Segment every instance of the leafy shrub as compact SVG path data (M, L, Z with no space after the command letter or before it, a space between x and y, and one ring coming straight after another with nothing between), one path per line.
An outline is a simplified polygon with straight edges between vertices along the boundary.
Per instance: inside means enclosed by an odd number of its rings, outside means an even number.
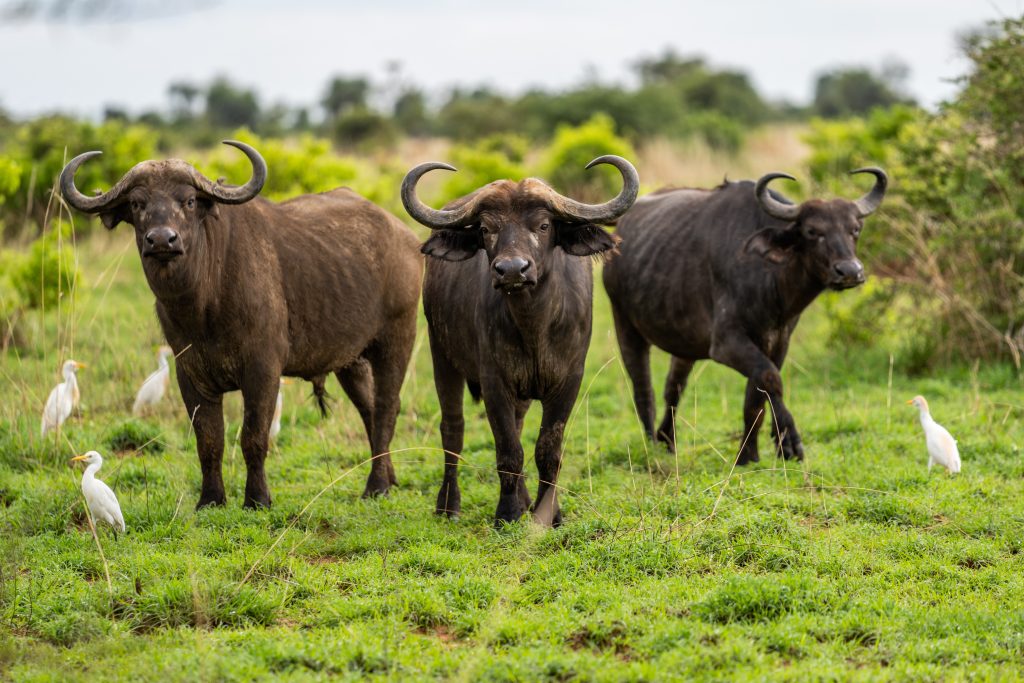
M14 217L29 214L40 228L44 227L45 218L57 215L56 207L50 205L50 195L65 164L73 157L86 151L99 150L104 154L84 165L76 177L76 185L86 194L95 188L109 188L137 163L156 156L158 134L146 126L130 125L118 120L111 120L98 125L61 116L51 116L33 120L19 127L6 147L7 162L16 166L20 174L15 190L5 195L3 210ZM8 220L8 233L13 228ZM0 169L0 179L5 174Z
M459 145L452 148L451 153L452 163L459 171L446 178L440 193L439 203L445 203L466 195L495 180L506 179L517 181L525 178L528 174L523 162L526 151L526 143L524 139L514 136L494 136L482 140L474 145Z
M606 114L597 114L580 126L563 126L559 127L541 166L544 177L561 192L581 201L603 201L616 194L621 187L621 177L617 170L606 165L587 170L585 166L600 155L615 154L634 161L637 156L629 143L616 135L614 121Z
M915 303L911 319L917 344L903 344L914 369L923 369L939 362L998 357L1011 358L1020 368L1024 354L1024 221L1024 144L1017 107L1024 104L1024 19L1010 19L967 41L967 55L973 64L960 94L935 115L904 107L874 111L867 119L815 124L807 141L812 146L811 174L820 181L869 162L885 166L893 182L885 204L864 233L863 252L873 272L894 277L894 290ZM884 296L864 306L864 318L879 317L888 302Z

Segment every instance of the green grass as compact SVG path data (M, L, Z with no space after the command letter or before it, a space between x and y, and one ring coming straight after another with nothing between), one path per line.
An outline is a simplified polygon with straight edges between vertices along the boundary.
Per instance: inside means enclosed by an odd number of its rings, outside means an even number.
M400 485L386 500L360 500L368 453L360 420L335 384L332 417L321 421L305 385L287 386L282 435L268 458L273 509L257 512L241 510L245 468L237 442L242 409L236 396L227 401L226 508L193 511L200 480L193 439L175 388L155 413L137 421L128 417L134 390L156 364L154 348L161 338L130 234L122 230L79 246L85 280L74 308L34 318L26 332L32 345L2 357L0 409L0 680L295 680L342 679L567 680L764 679L1018 679L1024 658L1024 581L1020 554L1024 541L1024 475L1021 382L1011 367L955 368L927 379L902 376L898 357L890 391L886 351L829 348L820 312L813 308L799 328L784 375L788 399L808 448L806 463L785 463L770 456L766 429L759 466L732 469L740 436L743 379L710 362L698 366L679 412L679 456L643 442L617 352L607 299L597 286L594 338L577 413L567 433L561 497L566 525L548 532L524 522L496 532L491 523L498 492L491 438L482 407L468 401L462 518L452 523L431 514L442 463L429 356L422 329L393 446ZM118 538L101 528L102 555L90 531L71 456L94 447L108 458L100 476L118 492L129 531ZM38 437L38 416L63 354L90 365L81 375L82 409L56 444ZM954 478L928 469L916 412L903 401L918 392L927 395L935 415L960 441L965 471ZM530 452L540 417L535 405L524 429ZM668 364L658 353L653 371L660 383Z

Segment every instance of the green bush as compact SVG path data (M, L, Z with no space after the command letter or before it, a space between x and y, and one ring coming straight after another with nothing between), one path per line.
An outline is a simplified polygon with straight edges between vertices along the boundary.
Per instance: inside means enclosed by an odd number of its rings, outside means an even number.
M6 194L3 210L10 216L20 217L28 214L41 229L46 219L57 215L57 207L50 204L51 193L65 164L76 155L93 150L103 151L103 155L82 167L76 178L77 187L87 194L95 188L109 188L138 162L153 158L157 152L158 135L153 129L116 120L111 120L98 125L61 116L52 116L33 120L19 127L4 149L9 164L13 163L21 174L14 192ZM14 226L8 221L8 231Z
M586 165L599 156L610 154L618 155L635 162L636 154L631 145L616 134L613 120L605 114L597 114L580 126L560 126L541 164L543 176L559 191L581 201L604 201L615 195L621 187L621 177L617 170L606 165L586 170Z
M891 189L884 205L865 230L861 248L871 270L894 277L894 290L914 303L909 319L918 344L901 345L913 367L921 370L938 362L1000 357L1011 358L1020 368L1024 354L1024 231L1024 138L1020 134L1018 105L1024 105L1024 19L1010 19L966 41L972 66L959 96L934 114L901 106L872 112L867 118L841 122L816 122L807 140L812 149L810 168L813 178L848 196L857 196L849 181L837 181L850 169L867 164L883 165L890 174ZM883 296L863 305L863 319L878 318L889 302Z
M525 139L509 135L487 137L474 145L458 145L452 148L451 153L452 164L459 170L446 178L439 196L438 203L443 204L466 195L495 180L506 179L517 181L527 177L528 173L523 162L527 146Z

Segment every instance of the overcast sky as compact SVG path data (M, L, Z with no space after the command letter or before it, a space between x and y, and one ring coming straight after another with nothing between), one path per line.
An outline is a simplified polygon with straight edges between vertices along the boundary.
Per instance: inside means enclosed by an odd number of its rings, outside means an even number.
M167 107L167 84L178 79L203 84L220 73L259 92L262 104L315 105L332 74L364 74L383 82L389 60L401 63L403 77L436 93L455 85L487 84L512 94L534 85L552 89L574 85L594 72L604 81L631 82L630 63L670 48L684 55L703 55L714 65L744 69L764 96L804 103L811 99L815 73L839 65L864 65L876 69L888 59L898 59L910 67L909 91L924 104L933 105L956 91L949 81L967 68L957 52L956 34L989 20L1021 15L1024 0L678 0L671 2L624 0L483 2L403 0L320 1L221 0L202 9L115 20L48 22L5 22L0 27L0 106L20 116L59 110L97 117L107 103L133 111Z

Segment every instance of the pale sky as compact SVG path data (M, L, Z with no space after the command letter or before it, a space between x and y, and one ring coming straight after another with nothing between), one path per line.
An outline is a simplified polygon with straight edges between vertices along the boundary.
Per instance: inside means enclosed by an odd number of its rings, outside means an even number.
M745 70L764 97L808 103L816 72L839 65L862 65L877 69L888 59L899 59L911 68L908 90L925 105L933 105L956 92L949 80L963 73L967 65L957 52L956 33L991 20L1022 14L1024 0L771 0L678 0L672 3L648 0L569 2L561 0L520 0L509 2L381 0L329 2L322 0L222 0L208 8L152 18L55 23L0 23L0 106L20 116L59 110L97 117L107 103L135 112L168 108L167 84L178 79L204 84L220 73L258 92L264 106L277 102L314 107L332 74L365 74L383 83L388 61L401 62L403 78L437 94L455 85L487 84L512 95L532 86L555 88L573 86L595 71L602 81L631 82L630 63L672 48L682 55L702 55L713 65Z

